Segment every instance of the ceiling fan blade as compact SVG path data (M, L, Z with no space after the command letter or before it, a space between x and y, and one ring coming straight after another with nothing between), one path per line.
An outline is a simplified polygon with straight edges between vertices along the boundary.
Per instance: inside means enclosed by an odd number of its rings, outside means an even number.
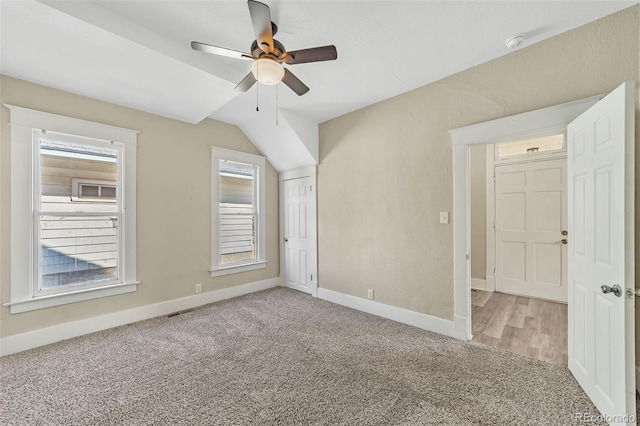
M286 52L283 56L284 62L288 64L296 64L314 62L334 60L337 59L337 51L334 45L306 49L289 52Z
M309 88L300 80L292 73L287 69L285 69L285 73L282 82L285 84L298 95L301 96L308 92Z
M248 0L248 5L257 43L260 48L267 53L273 52L274 47L270 9L266 4L253 0Z
M203 43L192 41L191 44L192 49L200 51L217 55L240 59L245 59L249 60L253 59L249 54L225 48L215 46Z
M256 82L257 81L254 76L252 72L249 72L245 77L235 88L236 91L245 92L249 90Z

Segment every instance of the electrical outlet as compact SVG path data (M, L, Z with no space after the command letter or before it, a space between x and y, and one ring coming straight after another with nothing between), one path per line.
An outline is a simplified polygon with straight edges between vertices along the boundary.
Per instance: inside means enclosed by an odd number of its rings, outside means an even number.
M374 290L372 289L368 289L367 294L368 299L369 299L373 300L374 298Z
M448 224L449 222L449 212L440 212L440 223L443 224Z
M196 283L195 286L195 293L201 293L202 289L202 284L200 283Z

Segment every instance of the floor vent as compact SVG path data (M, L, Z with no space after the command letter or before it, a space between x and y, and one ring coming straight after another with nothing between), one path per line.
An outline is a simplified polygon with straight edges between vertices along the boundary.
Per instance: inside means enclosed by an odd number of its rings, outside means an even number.
M193 312L193 309L188 309L186 310L180 311L169 314L166 316L169 318L177 316L184 314Z

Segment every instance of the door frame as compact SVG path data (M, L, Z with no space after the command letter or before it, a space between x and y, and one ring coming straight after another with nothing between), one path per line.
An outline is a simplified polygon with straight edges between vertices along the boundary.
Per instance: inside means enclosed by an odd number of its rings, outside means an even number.
M453 152L453 172L454 181L453 190L454 260L454 337L463 340L471 340L472 336L471 324L470 245L470 221L469 146L473 145L504 142L534 137L555 132L566 131L567 125L601 99L605 95L598 95L587 98L477 124L450 130Z
M310 294L314 297L317 297L319 278L318 280L317 256L317 167L315 165L279 172L279 242L280 264L279 277L282 286L285 286L285 273L284 220L284 181L302 178L311 178L313 187L311 200L313 200L309 210L310 217L309 238L311 245L309 264L313 278L309 283Z

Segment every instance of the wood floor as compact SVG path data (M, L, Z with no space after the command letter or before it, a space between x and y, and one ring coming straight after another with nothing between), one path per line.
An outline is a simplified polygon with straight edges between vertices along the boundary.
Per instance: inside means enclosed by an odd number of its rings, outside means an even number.
M557 364L567 365L567 305L531 298L486 291L472 290L472 324L473 340L482 343L541 360Z

